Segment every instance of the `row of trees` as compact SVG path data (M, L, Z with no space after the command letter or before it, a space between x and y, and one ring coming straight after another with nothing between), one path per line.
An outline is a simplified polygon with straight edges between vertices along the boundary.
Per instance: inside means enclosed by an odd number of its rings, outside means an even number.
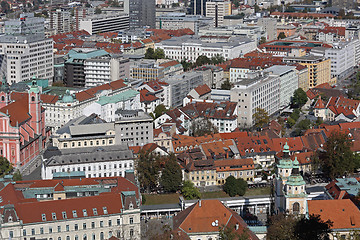
M12 164L4 157L2 156L0 156L0 177L2 177L8 174L14 173L13 174L13 180L16 181L20 181L22 180L22 176L19 170L14 171Z
M204 55L199 56L194 63L184 60L181 61L181 65L182 64L185 71L187 71L195 67L203 66L204 65L211 64L216 65L224 62L225 61L224 57L218 54L219 55L214 56L210 58Z
M163 49L158 48L155 50L152 48L148 48L146 51L145 55L145 59L156 59L154 60L161 59L165 59L165 54Z

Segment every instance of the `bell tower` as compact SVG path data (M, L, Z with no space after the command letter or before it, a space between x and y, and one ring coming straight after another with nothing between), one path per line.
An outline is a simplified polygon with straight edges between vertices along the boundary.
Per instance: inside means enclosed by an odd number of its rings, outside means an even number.
M2 108L6 106L10 103L10 88L7 82L6 76L4 74L2 81L2 83L0 89L0 108Z
M41 123L42 123L41 118L41 114L40 95L40 90L37 84L35 77L33 77L32 85L31 86L28 92L29 112L29 113L32 117L30 124L31 126L34 130L35 134L39 135L43 132L41 132L42 128Z
M293 163L293 167L292 172L286 183L285 190L286 212L288 213L297 215L302 214L306 214L307 206L307 194L305 190L305 186L306 184L303 178L300 174L299 165L297 158L296 157Z

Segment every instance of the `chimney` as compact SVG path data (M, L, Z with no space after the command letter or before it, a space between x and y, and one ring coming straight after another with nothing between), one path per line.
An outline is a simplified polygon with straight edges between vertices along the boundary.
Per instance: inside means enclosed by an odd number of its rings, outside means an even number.
M201 207L201 198L199 201L199 207Z
M236 223L235 228L235 230L238 230L239 229L239 225L240 224Z

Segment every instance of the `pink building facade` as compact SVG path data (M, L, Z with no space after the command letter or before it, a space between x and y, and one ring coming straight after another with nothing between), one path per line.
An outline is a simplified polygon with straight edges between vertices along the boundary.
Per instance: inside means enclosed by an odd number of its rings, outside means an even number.
M28 92L29 93L18 93L16 92L10 93L6 80L4 78L0 91L0 155L8 159L10 163L12 163L14 167L21 169L26 166L39 156L49 137L50 133L46 131L45 124L45 109L41 107L40 90L36 84L36 81L33 81L32 85Z

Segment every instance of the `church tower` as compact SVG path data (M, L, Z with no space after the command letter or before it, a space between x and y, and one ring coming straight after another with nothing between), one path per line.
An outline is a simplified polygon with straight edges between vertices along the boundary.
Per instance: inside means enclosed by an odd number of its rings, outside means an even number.
M4 74L2 81L2 84L0 88L0 108L2 108L6 106L10 103L10 88L7 82L6 77Z
M307 205L307 194L305 190L305 186L306 184L303 178L300 174L299 165L297 158L295 158L291 175L286 183L285 192L285 198L286 212L292 214L298 215L299 214L306 214L307 208L306 203Z
M305 182L303 178L300 174L299 163L297 159L293 161L291 160L289 147L287 142L284 147L282 159L280 159L277 165L277 171L274 186L275 184L275 209L276 213L302 214L306 214L307 204L307 195L305 189Z
M33 129L34 129L34 133L38 135L42 134L42 128L41 123L42 125L41 113L40 94L40 90L35 79L33 78L32 84L28 92L29 104L29 113L32 117L30 124Z

